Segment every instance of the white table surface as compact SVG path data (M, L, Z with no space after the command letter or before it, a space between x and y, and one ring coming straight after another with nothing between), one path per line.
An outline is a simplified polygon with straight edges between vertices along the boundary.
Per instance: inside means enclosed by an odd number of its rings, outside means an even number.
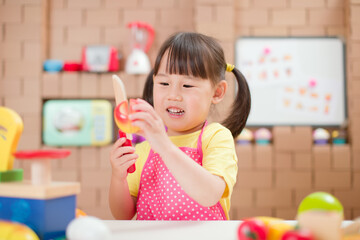
M113 235L113 239L126 240L188 240L192 239L203 240L237 240L237 229L241 222L242 221L196 221L192 222L188 221L144 221L104 220L105 224L109 227ZM344 221L343 226L349 225L352 221ZM285 221L293 224L297 221Z

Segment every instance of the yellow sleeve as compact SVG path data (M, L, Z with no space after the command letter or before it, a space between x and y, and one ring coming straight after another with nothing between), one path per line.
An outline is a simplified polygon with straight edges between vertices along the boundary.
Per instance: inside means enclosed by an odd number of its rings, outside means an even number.
M131 173L128 174L127 179L129 189L131 196L137 197L138 193L141 176L142 171L145 163L147 159L150 149L148 142L143 142L141 143L136 145L135 148L135 153L139 156L135 164L136 168L135 172Z
M230 131L226 128L221 126L214 129L210 129L208 133L204 132L203 145L203 167L213 174L221 177L225 180L226 186L225 190L223 194L222 198L227 198L232 195L233 188L236 182L238 168L237 165L237 158L235 148L234 140Z

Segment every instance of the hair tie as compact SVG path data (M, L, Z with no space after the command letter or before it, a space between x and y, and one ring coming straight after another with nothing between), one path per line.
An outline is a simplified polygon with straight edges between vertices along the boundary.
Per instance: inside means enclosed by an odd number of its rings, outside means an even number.
M231 64L227 64L226 67L226 71L228 72L232 72L235 67L235 66Z

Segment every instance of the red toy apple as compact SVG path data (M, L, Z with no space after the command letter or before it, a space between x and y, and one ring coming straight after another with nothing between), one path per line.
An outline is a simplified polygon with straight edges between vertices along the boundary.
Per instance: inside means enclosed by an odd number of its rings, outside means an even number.
M128 116L128 115L132 113L133 111L131 106L137 103L135 99L130 99L129 102L130 102L130 106L129 107L128 101L125 100L121 102L115 107L114 112L114 118L117 125L123 132L128 133L136 133L139 129L138 127L134 127L131 123L131 121Z
M266 240L267 238L268 233L268 229L263 221L256 219L248 219L241 223L241 224L238 229L238 240Z
M310 231L306 230L292 230L294 231L289 231L284 234L281 239L282 240L313 240L315 239Z

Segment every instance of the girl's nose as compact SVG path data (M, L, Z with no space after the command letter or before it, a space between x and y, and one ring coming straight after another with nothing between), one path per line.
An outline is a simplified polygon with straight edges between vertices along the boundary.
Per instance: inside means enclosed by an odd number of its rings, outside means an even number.
M170 90L168 97L169 100L178 101L182 101L183 98L182 97L179 90L174 88Z

